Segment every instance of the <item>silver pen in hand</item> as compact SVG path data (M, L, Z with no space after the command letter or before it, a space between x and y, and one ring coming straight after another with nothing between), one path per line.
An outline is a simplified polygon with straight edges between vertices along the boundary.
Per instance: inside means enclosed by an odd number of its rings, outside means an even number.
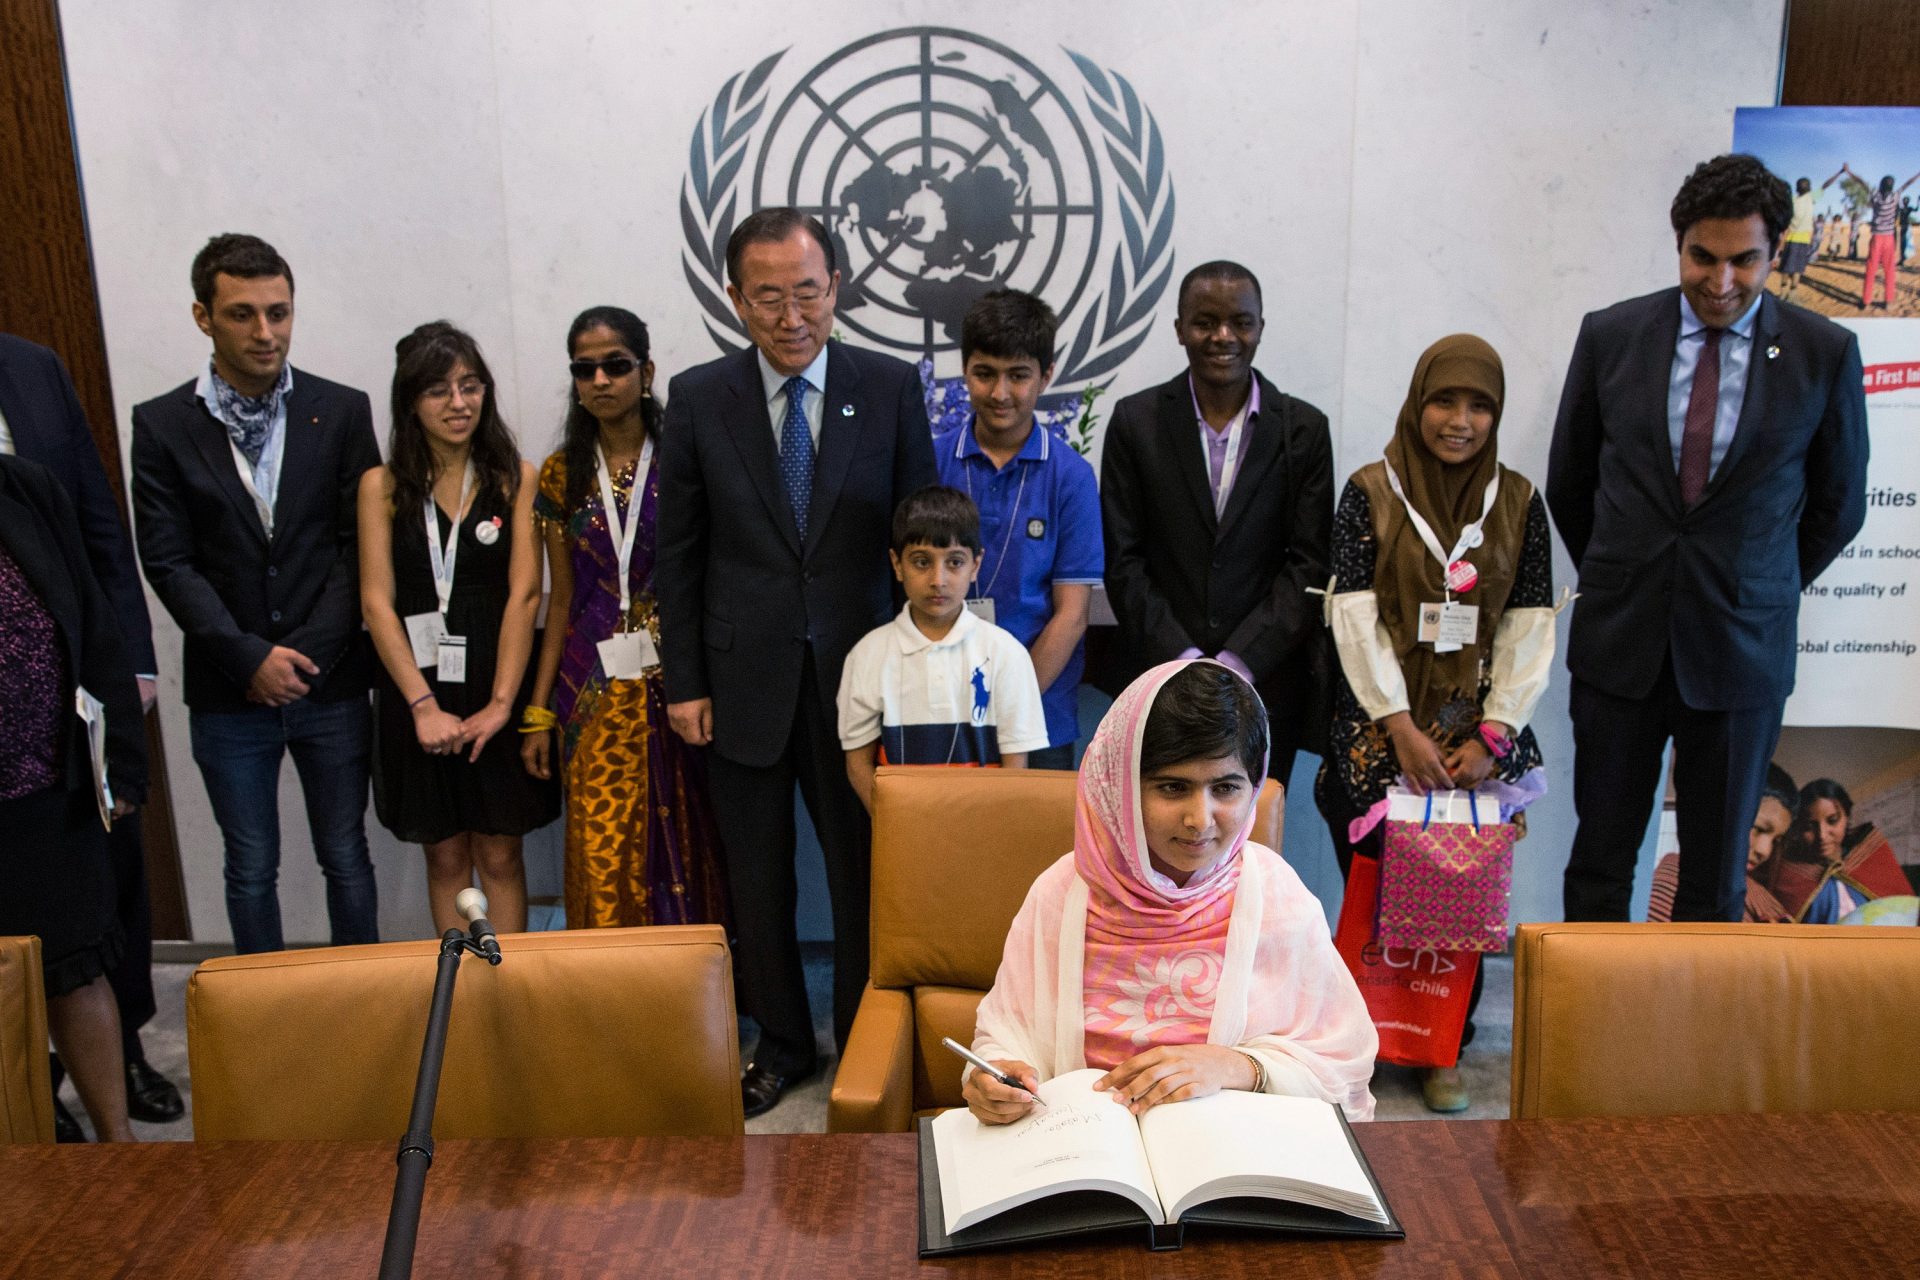
M1042 1106L1046 1105L1045 1100L1036 1092L1014 1077L998 1070L991 1064L949 1037L943 1037L942 1045L991 1078L1007 1086L1027 1093Z

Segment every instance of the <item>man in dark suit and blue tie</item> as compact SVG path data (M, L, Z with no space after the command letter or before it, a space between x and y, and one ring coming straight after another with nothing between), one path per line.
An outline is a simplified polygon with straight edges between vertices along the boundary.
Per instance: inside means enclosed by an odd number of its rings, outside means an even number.
M1636 858L1653 805L1665 743L1674 741L1680 865L1674 920L1740 920L1747 840L1794 678L1799 593L1833 561L1864 524L1868 441L1859 344L1846 329L1767 294L1763 288L1793 211L1788 186L1751 156L1729 155L1700 164L1683 184L1670 210L1679 251L1680 285L1587 315L1574 349L1551 445L1546 497L1580 577L1569 647L1578 829L1564 879L1566 919L1627 920Z
M360 475L380 461L367 394L289 366L294 286L290 268L271 246L251 235L221 235L204 247L193 263L194 318L212 343L212 357L196 378L133 409L132 471L137 543L148 582L184 632L183 687L192 744L225 845L226 904L236 949L245 954L283 946L277 887L280 841L277 789L283 757L291 753L301 781L314 850L324 875L332 943L377 942L376 886L364 831L371 742L368 656L359 617L356 500Z
M759 210L734 230L727 248L729 295L754 345L673 378L662 439L656 584L670 724L686 742L711 746L709 782L727 859L743 1010L761 1026L760 1044L741 1084L748 1117L770 1110L788 1086L816 1070L817 1056L797 937L793 791L797 782L824 851L834 928L834 1026L843 1049L867 977L870 825L847 777L837 732L836 696L846 655L855 642L894 614L888 550L891 515L902 498L935 480L930 431L918 374L902 361L830 342L838 278L831 239L819 221L789 208Z

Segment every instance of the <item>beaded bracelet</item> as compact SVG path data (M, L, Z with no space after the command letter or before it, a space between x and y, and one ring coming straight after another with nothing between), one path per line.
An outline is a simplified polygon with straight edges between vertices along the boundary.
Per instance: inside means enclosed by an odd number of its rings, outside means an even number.
M1487 723L1482 722L1478 729L1478 735L1485 746L1496 759L1504 759L1513 753L1514 747L1512 740L1497 733Z

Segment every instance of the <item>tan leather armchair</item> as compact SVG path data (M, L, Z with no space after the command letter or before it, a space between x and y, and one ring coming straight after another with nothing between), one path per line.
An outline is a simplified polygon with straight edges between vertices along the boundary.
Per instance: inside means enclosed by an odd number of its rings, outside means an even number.
M706 925L537 933L502 937L503 964L465 956L456 986L435 1122L438 1137L572 1137L742 1133L743 1124L731 963L723 929ZM405 1131L436 971L437 940L235 956L208 961L190 979L186 1011L197 1139L388 1139Z
M939 1045L943 1036L971 1044L978 1004L992 984L1011 922L1037 876L1072 847L1076 776L1068 772L879 768L874 787L871 972L832 1091L827 1124L830 1132L891 1132L908 1130L915 1115L960 1105L960 1061ZM1269 779L1260 793L1253 839L1279 851L1284 814L1284 789Z
M51 1081L48 1059L48 1034L40 939L32 936L0 936L0 1143L51 1143L55 1140Z
M1920 1074L1913 1057L1920 1040L1920 929L1736 924L1523 923L1516 932L1511 1111L1514 1118L1844 1110L1920 1110Z

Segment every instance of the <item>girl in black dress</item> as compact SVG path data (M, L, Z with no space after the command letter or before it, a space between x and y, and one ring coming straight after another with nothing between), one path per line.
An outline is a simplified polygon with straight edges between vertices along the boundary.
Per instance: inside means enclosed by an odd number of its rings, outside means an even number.
M437 933L463 925L453 900L476 876L489 901L489 918L502 933L526 928L526 892L520 837L557 816L558 792L525 773L514 733L501 731L518 720L542 582L531 512L536 479L498 412L491 374L473 338L443 321L420 326L396 345L389 462L362 477L358 506L362 609L384 669L377 688L373 783L376 814L395 835L426 848L430 904Z

